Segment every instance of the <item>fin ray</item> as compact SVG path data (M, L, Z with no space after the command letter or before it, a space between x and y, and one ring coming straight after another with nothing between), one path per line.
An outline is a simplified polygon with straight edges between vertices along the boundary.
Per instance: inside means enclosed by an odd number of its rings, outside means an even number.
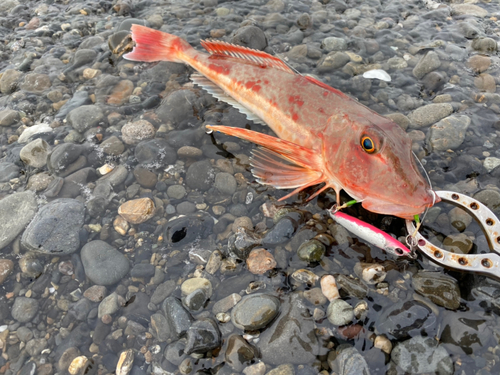
M229 56L255 64L267 67L272 67L292 74L296 74L287 64L277 57L276 57L264 52L233 44L222 41L210 40L202 40L201 44L210 54L217 55L222 55Z

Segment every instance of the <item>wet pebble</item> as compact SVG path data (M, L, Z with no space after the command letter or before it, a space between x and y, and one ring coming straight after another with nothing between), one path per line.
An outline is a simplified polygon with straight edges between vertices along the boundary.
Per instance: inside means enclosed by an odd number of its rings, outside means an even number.
M367 375L371 373L365 359L359 352L357 349L346 344L344 344L333 350L328 353L328 363L332 371L337 374L348 375Z
M469 58L467 62L467 66L472 69L477 73L482 73L487 70L490 66L491 64L491 60L488 56L480 55L474 55Z
M46 161L49 148L49 145L42 139L37 139L32 141L22 148L20 152L20 157L23 162L31 166L36 168L40 168L46 165Z
M196 162L190 165L186 173L186 183L189 188L204 191L208 190L213 184L215 177L215 173L209 161L204 160L202 161Z
M234 308L231 315L231 322L238 328L244 330L254 330L263 328L272 321L279 311L280 303L276 297L265 294L253 294L248 296L243 297L239 303Z
M19 235L35 215L38 208L34 193L31 190L10 195L0 200L0 232L3 233L0 237L0 250L6 246L15 238Z
M12 125L15 123L19 120L19 112L11 109L5 109L1 111L0 112L0 126L4 126L7 127Z
M259 28L255 26L247 26L237 29L234 35L230 41L235 44L244 46L253 49L260 50L264 50L267 46L267 39L263 31Z
M455 234L451 234L446 237L443 242L443 249L450 252L458 254L468 254L471 250L474 244L472 240L464 233L459 233Z
M233 195L236 190L237 184L235 179L234 176L228 173L224 172L220 172L216 174L215 179L215 186L216 188L221 194L226 195Z
M311 240L307 241L301 245L297 251L298 256L301 260L309 262L309 263L314 262L319 262L323 257L326 251L325 245L316 239Z
M471 119L467 116L461 115L459 116L450 116L443 119L438 122L431 127L428 134L428 142L434 151L445 151L449 149L455 150L464 142L467 129L471 123Z
M420 271L412 277L412 284L416 292L428 298L436 304L451 310L456 310L460 305L460 290L457 281L451 277L438 272Z
M453 112L453 106L448 103L440 103L436 104L429 104L421 107L410 113L408 117L410 120L410 128L422 128L431 125L448 116Z
M262 248L258 248L252 250L246 260L246 262L248 269L251 273L261 275L270 270L276 267L277 263L272 254L266 250Z
M174 297L170 296L165 299L162 304L162 309L164 313L171 332L174 338L177 339L186 334L187 331L194 321L191 315L183 306L180 300Z
M83 133L91 128L95 127L104 119L104 114L100 107L96 105L84 105L70 111L67 116L66 119L69 125L71 125L74 129L80 133Z
M182 294L186 296L199 289L203 290L209 299L212 295L212 286L211 282L207 279L199 277L201 278L190 278L183 282L181 286L181 290Z
M322 277L320 282L321 286L321 291L326 298L330 301L340 298L339 292L336 281L334 276L330 275L326 275Z
M417 79L421 79L428 73L435 70L441 66L441 62L437 53L433 51L429 51L421 58L413 70L413 74Z
M500 194L498 191L491 189L485 189L478 192L473 195L473 198L479 201L485 205L491 210L495 212L498 212L500 208Z
M387 273L383 265L378 264L362 263L357 263L354 268L355 273L367 283L367 284L372 285L376 284L385 280Z
M336 326L342 326L351 323L354 318L354 312L352 306L345 301L341 299L335 299L330 302L327 311L327 317L330 323Z
M140 199L131 200L124 203L118 208L118 214L124 219L128 222L132 224L140 224L150 219L154 216L155 210L155 206L153 201L149 198L138 198Z
M239 294L234 293L217 301L213 306L212 309L213 314L216 315L220 313L224 313L228 311L232 308L239 302L240 302L242 298Z
M399 340L418 335L426 335L430 336L435 335L438 328L437 321L437 317L427 305L418 301L411 300L407 301L400 301L395 304L386 306L377 318L375 325L378 334L385 334L391 339L395 339Z
M94 240L84 245L81 251L81 258L85 271L86 276L93 282L99 285L113 285L122 279L129 272L129 262L126 257L112 246L105 242L98 240Z
M253 359L258 356L258 349L257 349L251 345L240 336L238 335L231 335L228 339L225 354L225 360L233 369L237 371L241 371L245 368L252 363Z
M409 340L397 343L391 354L391 360L405 372L414 373L438 373L444 375L450 375L454 373L454 366L451 357L444 347L437 342L434 338L430 337L416 336Z
M278 365L285 363L296 364L310 363L315 359L319 349L318 341L314 333L314 322L300 296L293 292L292 294L284 297L280 313L276 320L260 335L259 348L262 354L262 360L266 363Z
M131 145L135 145L145 140L153 138L156 132L156 130L153 125L149 122L145 120L140 120L128 123L123 126L121 130L122 134L122 139L124 143Z
M30 250L47 254L57 254L59 255L70 254L76 251L80 248L80 231L84 222L85 206L75 199L59 198L47 204L41 208L26 229L20 241L24 247Z
M14 268L14 264L11 260L7 259L0 259L0 286L1 286L12 272Z
M211 318L206 318L195 321L189 328L186 333L187 342L184 351L186 354L197 353L204 353L212 349L219 347L221 343L221 334L217 324Z
M107 294L107 290L105 286L99 285L94 285L85 290L83 294L84 297L93 302L101 302Z
M20 297L16 297L11 311L12 317L16 320L21 323L26 323L31 321L36 315L38 311L39 306L38 301L32 298Z

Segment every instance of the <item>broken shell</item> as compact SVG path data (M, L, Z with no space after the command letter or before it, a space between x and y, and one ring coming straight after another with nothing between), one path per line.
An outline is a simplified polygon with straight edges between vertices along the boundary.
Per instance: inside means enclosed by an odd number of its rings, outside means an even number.
M115 166L114 166L110 164L104 164L104 165L100 167L97 169L98 171L101 175L102 176L107 174L114 170Z
M223 323L225 323L229 322L231 318L230 315L231 314L223 313L217 313L216 316L217 320Z
M354 309L354 313L356 318L360 320L364 319L368 311L368 305L366 301L361 301L357 303Z
M355 273L360 277L368 284L374 285L381 282L386 278L386 272L385 267L379 264L361 263L357 263L354 268Z
M134 224L140 224L150 219L154 216L155 210L155 206L153 201L149 198L138 198L140 199L131 200L124 203L118 208L118 214L124 219L128 222Z
M334 300L335 299L340 298L339 291L334 276L330 275L326 275L324 276L323 276L320 282L321 286L321 290L324 296L330 301Z
M316 283L316 282L319 278L317 275L310 271L304 269L300 269L291 274L292 278L300 283L306 283L312 285Z
M116 375L128 375L131 371L134 359L133 349L127 349L120 354L119 360L117 364L116 371Z
M390 340L386 337L382 335L375 337L374 344L374 346L379 349L388 354L390 354L392 350L392 344Z
M89 367L93 366L93 362L86 357L84 356L79 356L75 358L74 358L70 365L69 366L68 370L69 374L74 375L83 375L89 371Z

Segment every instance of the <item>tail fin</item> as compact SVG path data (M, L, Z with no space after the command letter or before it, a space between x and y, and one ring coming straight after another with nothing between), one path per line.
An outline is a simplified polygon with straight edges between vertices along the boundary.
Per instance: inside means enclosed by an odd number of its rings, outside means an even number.
M134 61L141 61L148 62L159 61L184 62L183 56L188 50L194 49L185 41L177 36L153 29L140 25L135 24L131 26L132 38L135 41L136 45L131 53L125 54L123 58Z

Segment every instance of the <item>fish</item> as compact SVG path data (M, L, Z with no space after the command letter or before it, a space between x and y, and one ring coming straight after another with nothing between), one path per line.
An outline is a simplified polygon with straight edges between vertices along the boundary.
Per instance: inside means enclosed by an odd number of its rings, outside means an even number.
M381 214L392 215L405 219L411 219L440 200L421 174L412 155L411 140L401 127L391 120L378 114L349 96L311 76L298 74L279 58L263 52L217 40L202 40L201 44L208 53L197 50L180 37L139 25L131 25L131 35L136 47L123 57L128 60L145 62L166 61L184 63L197 71L190 76L193 82L217 98L232 105L254 122L268 125L277 137L247 129L228 126L207 125L207 129L243 139L260 146L252 151L251 171L258 182L279 189L295 189L280 200L288 198L308 187L323 184L309 199L332 187L339 203L342 189L369 211Z
M369 243L380 248L389 253L398 257L405 256L413 259L415 256L411 250L409 249L399 241L383 231L365 222L335 209L330 209L328 212L331 218L350 232Z

